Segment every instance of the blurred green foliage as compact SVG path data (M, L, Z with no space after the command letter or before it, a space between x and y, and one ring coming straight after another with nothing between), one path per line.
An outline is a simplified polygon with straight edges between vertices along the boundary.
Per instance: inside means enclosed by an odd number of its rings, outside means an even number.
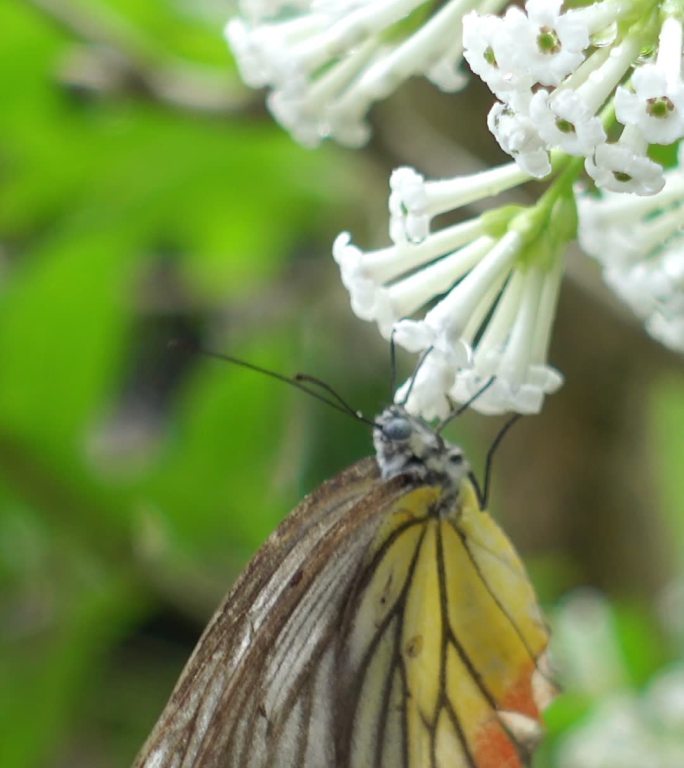
M66 76L80 60L93 64L106 46L91 46L29 2L11 1L0 5L0 650L0 764L3 768L110 767L127 765L150 729L204 621L238 569L304 491L370 449L366 432L267 379L167 347L177 337L202 340L284 373L300 367L329 377L371 411L387 397L388 383L360 386L336 340L329 339L314 302L324 300L330 238L344 225L339 206L351 211L360 170L356 156L330 148L312 153L295 146L238 84L220 33L226 11L220 3L172 0L63 3L79 20L92 17L120 43L135 66L190 72L214 88L225 80L226 111L182 108L124 82L106 94ZM676 417L684 430L684 413L676 385L658 401L655 440L671 464L663 464L663 485L673 500L683 499L680 442L661 426ZM667 652L641 640L652 625L642 615L624 626L638 684ZM673 520L684 562L684 516L673 501ZM570 699L556 711L579 709Z
M17 2L0 6L0 86L4 111L0 125L0 224L3 276L0 292L0 684L0 764L5 768L46 765L126 765L145 736L177 672L178 657L156 663L162 681L155 683L155 653L138 650L145 690L112 686L112 655L137 631L165 615L194 634L236 571L294 501L305 461L292 467L282 491L264 481L291 429L284 416L283 401L292 396L267 380L166 349L175 334L199 335L208 327L231 336L232 351L277 369L291 370L292 336L299 319L285 281L293 253L329 249L333 206L347 201L352 186L346 157L332 152L314 154L297 148L269 121L193 114L133 93L106 97L58 81L76 46L75 38L31 5ZM194 12L191 4L123 2L75 6L111 24L119 12L132 46L152 66L211 66L230 85L232 66L221 36L222 18ZM221 320L223 306L238 306L235 319ZM240 318L251 307L250 321Z

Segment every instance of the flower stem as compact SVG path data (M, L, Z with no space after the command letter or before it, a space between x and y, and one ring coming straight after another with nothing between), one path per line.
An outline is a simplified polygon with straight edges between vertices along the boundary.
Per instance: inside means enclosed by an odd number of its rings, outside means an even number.
M524 246L520 251L519 263L533 264L551 269L558 262L568 242L576 238L577 230L577 217L573 191L573 187L583 167L583 158L562 154L554 159L554 169L558 175L534 206L526 209L513 218L509 226L509 230L518 232L523 239Z

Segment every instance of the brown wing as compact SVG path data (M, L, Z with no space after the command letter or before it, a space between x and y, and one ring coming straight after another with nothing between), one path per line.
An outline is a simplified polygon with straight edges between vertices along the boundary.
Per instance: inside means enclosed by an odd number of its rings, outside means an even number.
M405 491L407 480L380 481L375 459L363 460L321 486L289 515L250 562L206 628L165 709L137 759L133 768L291 768L334 766L334 728L330 694L335 688L335 643L345 603L366 550L387 510Z
M134 768L523 768L540 735L539 712L552 692L544 677L542 660L548 637L525 571L506 537L477 504L472 487L464 483L458 505L435 514L442 491L400 477L388 482L379 481L374 460L363 461L323 486L290 515L256 555L208 627Z

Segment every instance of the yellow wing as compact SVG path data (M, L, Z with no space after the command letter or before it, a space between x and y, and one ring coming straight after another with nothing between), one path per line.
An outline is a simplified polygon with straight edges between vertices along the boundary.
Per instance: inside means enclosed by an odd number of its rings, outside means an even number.
M534 689L538 663L548 641L529 582L510 544L489 517L478 509L470 484L462 485L459 506L440 517L434 514L442 492L401 478L381 482L375 462L367 459L327 483L294 511L258 552L208 626L134 768L520 768L538 730L538 697Z
M378 532L348 605L340 671L345 688L338 721L347 727L337 735L339 765L359 768L521 768L526 762L540 735L539 712L553 693L540 668L549 637L529 581L512 545L488 515L480 510L469 482L462 486L458 506L437 517L431 512L439 503L441 490L422 486L403 496Z

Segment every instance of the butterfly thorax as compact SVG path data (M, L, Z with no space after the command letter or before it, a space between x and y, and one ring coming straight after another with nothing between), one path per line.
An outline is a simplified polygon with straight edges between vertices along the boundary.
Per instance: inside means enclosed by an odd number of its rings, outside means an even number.
M470 468L460 448L446 441L424 421L409 414L402 406L394 405L387 408L375 421L376 426L373 435L376 457L383 479L389 479L401 475L409 477L418 483L443 486L445 499L452 499L457 495L463 481L469 474Z

